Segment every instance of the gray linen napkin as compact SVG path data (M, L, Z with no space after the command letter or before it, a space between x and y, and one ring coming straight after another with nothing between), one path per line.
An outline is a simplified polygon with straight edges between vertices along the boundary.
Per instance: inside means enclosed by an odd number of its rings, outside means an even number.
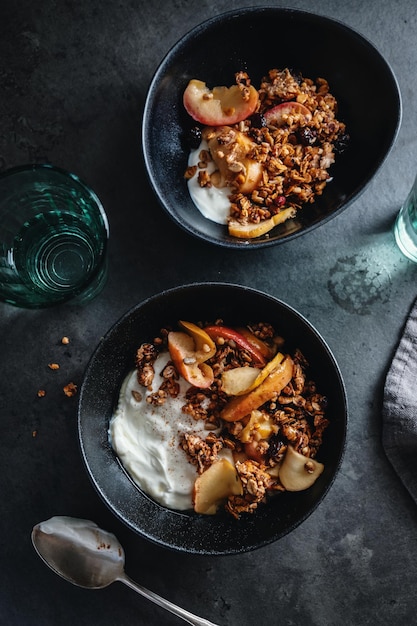
M382 442L386 455L413 498L417 503L417 299L413 305L387 375L385 383L382 415L383 419Z

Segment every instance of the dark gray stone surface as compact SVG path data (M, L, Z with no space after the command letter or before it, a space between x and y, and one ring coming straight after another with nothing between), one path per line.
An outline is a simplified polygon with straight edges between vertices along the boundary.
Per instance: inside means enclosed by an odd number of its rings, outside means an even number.
M417 164L415 76L417 17L413 0L294 1L291 6L312 10L345 21L373 42L390 63L398 79L403 98L403 123L393 151L361 197L342 215L304 237L272 249L241 254L230 251L218 251L186 236L165 217L147 184L140 152L141 113L148 83L161 58L182 34L204 19L241 4L233 1L91 0L82 3L74 0L2 0L0 7L0 168L46 160L78 174L95 188L108 213L111 229L109 282L100 296L84 308L67 305L44 311L27 311L0 304L1 377L0 382L0 494L2 499L0 545L0 623L15 626L118 624L173 625L180 622L118 583L96 592L75 588L51 573L38 559L29 541L33 524L56 514L91 518L120 537L127 554L127 571L134 579L167 598L223 626L313 625L328 626L414 623L417 606L417 508L385 457L381 444L381 400L386 372L416 292L417 267L399 254L392 235L393 219L413 180ZM268 291L301 311L326 338L342 369L349 397L350 423L345 461L332 489L316 512L292 533L271 546L244 555L210 558L177 554L149 544L126 529L105 507L89 482L78 451L76 423L77 398L65 398L61 387L71 380L80 385L90 355L103 334L131 305L167 287L203 279L236 282ZM46 365L54 360L62 366L53 372ZM69 335L70 345L61 346L61 336ZM36 397L40 387L48 392L43 399ZM363 101L364 116L372 114Z

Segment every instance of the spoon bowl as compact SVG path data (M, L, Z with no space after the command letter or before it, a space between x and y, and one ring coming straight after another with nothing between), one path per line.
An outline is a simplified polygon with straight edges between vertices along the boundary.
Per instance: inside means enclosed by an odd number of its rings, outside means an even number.
M73 584L84 588L99 589L107 586L123 577L125 560L124 550L114 535L107 531L100 529L94 522L74 518L60 517L55 517L36 525L32 532L32 541L36 551L43 561L56 573Z
M34 526L31 535L33 545L40 558L57 574L69 582L77 586L90 589L101 589L118 580L145 597L194 626L217 626L213 623L194 615L132 581L126 574L124 570L125 562L125 554L123 548L114 534L100 528L93 521L63 516L56 516Z

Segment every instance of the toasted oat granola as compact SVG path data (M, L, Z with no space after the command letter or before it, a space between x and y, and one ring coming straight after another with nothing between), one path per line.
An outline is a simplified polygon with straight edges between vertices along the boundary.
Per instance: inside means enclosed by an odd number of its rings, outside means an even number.
M245 225L260 224L281 213L284 221L292 217L303 207L314 202L331 179L329 169L335 160L335 155L343 151L349 140L345 124L337 118L338 108L336 99L330 92L328 82L323 78L307 78L286 68L282 70L272 68L262 80L258 90L259 100L257 111L245 120L230 126L202 128L202 137L211 143L213 152L216 140L221 157L224 152L228 171L219 173L218 168L210 175L205 167L213 155L205 150L201 152L199 165L187 168L185 175L188 179L197 175L200 186L231 187L229 223ZM258 163L260 172L255 188L247 190L244 182L249 159ZM271 112L273 108L289 102L289 110L280 115L279 123ZM237 84L247 87L250 83L249 75L239 71L236 75ZM250 141L250 148L242 146L242 135Z
M272 495L286 490L279 478L279 470L289 446L304 457L306 473L310 471L309 462L316 457L322 442L323 434L329 423L326 416L327 400L317 389L315 383L307 375L309 365L299 349L292 354L292 374L288 383L255 411L235 421L225 421L222 417L222 412L230 400L230 396L224 391L222 380L223 373L241 367L254 367L254 355L231 338L222 337L221 333L216 339L215 352L207 361L213 373L213 382L206 388L189 387L185 394L182 411L205 423L208 435L204 438L196 434L184 434L180 445L200 475L219 459L219 453L227 449L234 457L236 471L242 485L242 494L229 496L223 508L237 519L243 513L252 513ZM157 388L148 398L149 402L157 405L165 402L168 395L177 396L179 391L178 380L180 373L172 360L168 362L161 374L160 382L156 381L153 365L159 353L167 351L168 329L163 329L160 336L151 344L143 344L137 351L136 365L138 380L146 387L151 375ZM265 345L266 362L270 361L275 353L285 347L284 339L278 335L269 323L248 324L246 331L261 347ZM224 328L221 320L217 320L214 327L220 329Z

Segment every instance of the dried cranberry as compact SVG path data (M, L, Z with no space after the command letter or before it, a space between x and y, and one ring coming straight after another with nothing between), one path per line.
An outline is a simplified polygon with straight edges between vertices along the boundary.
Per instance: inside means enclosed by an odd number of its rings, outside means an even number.
M281 207L285 205L286 203L286 197L283 195L279 195L273 199L273 202L276 206Z
M255 128L261 128L266 126L266 121L264 115L261 113L257 112L257 113L252 114L249 118L252 127Z

